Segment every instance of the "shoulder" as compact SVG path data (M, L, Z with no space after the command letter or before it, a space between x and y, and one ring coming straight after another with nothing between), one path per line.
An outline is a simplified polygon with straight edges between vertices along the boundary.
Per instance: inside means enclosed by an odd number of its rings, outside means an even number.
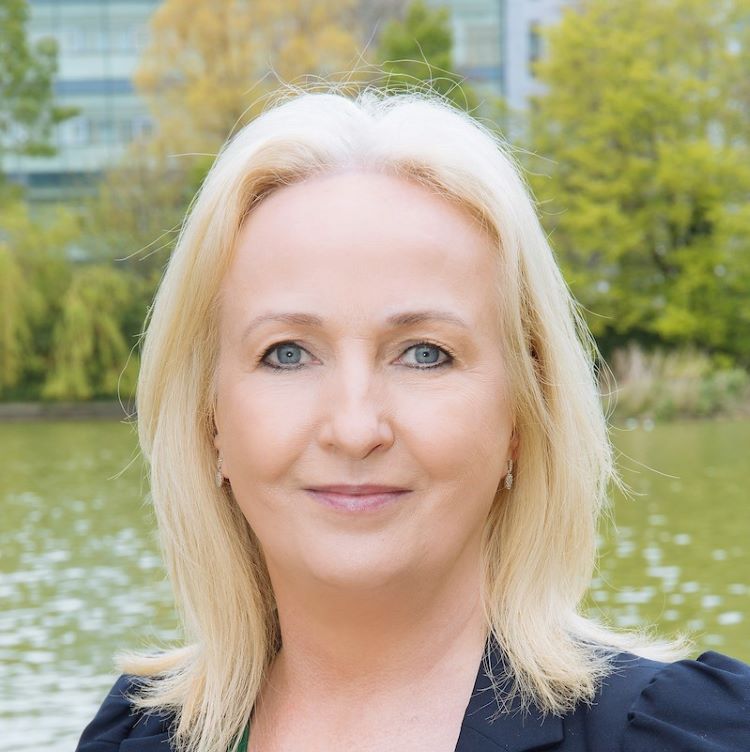
M739 752L747 749L750 736L750 665L715 651L707 651L697 658L665 663L650 660L627 653L618 654L614 660L612 673L603 681L593 705L580 708L571 719L573 728L586 737L594 749L616 749L626 752L683 752L690 750L710 750L714 752Z
M116 750L127 752L167 752L169 748L167 744L171 718L161 714L149 714L137 711L132 707L129 697L137 688L137 677L125 674L119 677L106 696L92 721L85 728L76 747L76 752L112 752Z
M656 738L665 750L711 750L715 752L739 752L750 747L750 665L715 651L707 651L694 660L684 660L668 664L656 673L639 694L628 713L628 724L624 739L623 752L639 752L653 749Z

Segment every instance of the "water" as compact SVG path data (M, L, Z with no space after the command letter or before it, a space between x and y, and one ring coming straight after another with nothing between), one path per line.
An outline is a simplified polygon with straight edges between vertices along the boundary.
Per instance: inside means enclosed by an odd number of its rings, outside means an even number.
M750 422L695 422L664 425L650 430L616 431L613 438L619 451L623 476L635 495L630 498L618 495L613 508L616 525L603 525L600 546L600 564L588 601L593 612L613 624L626 627L656 623L664 636L687 630L699 651L713 649L750 661L750 516L748 509Z
M157 644L165 646L179 639L178 625L156 546L152 513L146 501L146 487L132 427L117 422L0 424L0 502L3 516L0 531L0 751L69 752L115 679L112 657L117 650ZM600 565L586 605L599 618L622 627L651 623L664 635L687 630L696 642L695 654L712 648L750 662L750 517L747 511L749 423L683 423L615 433L627 482L639 496L614 499L616 527L602 525Z
M0 532L0 666L0 749L15 752L44 749L54 752L73 749L82 730L112 681L112 654L120 648L138 647L150 638L171 639L178 637L168 587L164 580L153 534L153 517L142 501L145 497L141 463L135 461L119 477L115 477L133 458L137 442L131 427L117 423L68 423L0 424L2 528Z

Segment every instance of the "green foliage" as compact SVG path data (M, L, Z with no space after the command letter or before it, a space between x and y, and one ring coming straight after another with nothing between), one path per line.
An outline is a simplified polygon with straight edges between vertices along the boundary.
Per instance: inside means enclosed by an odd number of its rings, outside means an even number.
M119 394L126 396L132 394L137 363L132 359L127 362L131 346L123 335L123 322L136 297L134 277L110 266L92 265L77 269L62 301L61 312L53 333L52 369L42 391L43 397L55 399L88 399L97 396Z
M420 81L429 81L432 88L463 109L474 110L480 101L470 85L461 83L462 77L454 72L453 51L453 41L448 8L442 7L435 9L428 7L423 0L416 0L408 7L404 21L391 19L383 30L376 55L379 66L387 74L384 87L394 91L405 86L411 86Z
M52 80L57 68L57 43L51 38L40 39L33 47L28 44L26 37L26 26L28 18L28 3L24 0L0 0L0 152L33 155L46 155L55 152L50 143L52 126L76 113L73 109L56 106L53 102Z
M547 33L547 55L536 67L546 92L533 101L527 129L532 153L530 176L552 244L603 351L610 354L632 339L640 342L639 357L616 355L620 414L660 417L719 414L748 403L749 376L738 364L750 365L750 238L750 1L738 0L708 5L701 0L583 0ZM133 348L186 209L210 166L211 157L167 160L163 140L136 147L105 175L98 192L78 213L63 211L35 216L6 188L0 214L0 398L84 399L133 395L138 360ZM388 91L425 82L459 107L505 126L507 111L499 98L477 93L454 72L449 12L417 0L408 7L403 21L391 21L381 33L375 64ZM51 125L65 115L50 102L55 50L44 42L32 50L25 42L26 4L17 0L0 0L0 152L46 153ZM160 85L194 54L195 12L204 22L199 37L202 60L253 52L250 36L234 35L238 48L227 49L214 3L171 0L156 29L166 41L178 25L183 35L164 60L160 43L150 53L152 81L142 72L139 83L158 98L165 90ZM244 67L229 81L210 66L193 83L183 111L165 103L162 137L182 134L181 112L219 118L223 134L248 84ZM306 60L317 60L318 46L303 34L294 36L286 58L290 75ZM336 40L337 56L349 49L349 33L330 25L333 14L321 19L320 33ZM281 5L270 2L258 5L270 22L284 14ZM241 7L227 0L224 9Z
M35 303L38 299L38 292L28 289L24 282L22 272L7 243L0 243L0 390L16 385L21 375L25 356L30 352L32 339L30 321Z
M533 151L545 158L534 163L531 178L545 222L574 293L590 313L589 323L605 349L624 336L675 346L689 343L709 351L721 351L750 364L750 210L750 151L748 147L748 93L746 73L750 59L750 4L743 0L707 4L701 0L584 0L577 9L567 9L560 24L547 32L548 55L535 69L547 92L534 100L531 127ZM736 71L746 71L742 84Z
M0 205L0 307L2 311L2 324L0 328L0 394L3 398L32 396L47 371L52 329L61 297L69 283L71 267L65 252L80 231L76 216L60 208L47 215L32 215L24 203L17 201Z
M120 395L125 400L134 393L138 362L137 355L129 357L156 286L156 271L139 277L128 263L117 267L103 259L83 264L72 259L85 253L80 216L60 207L51 212L32 215L24 202L0 206L0 397L4 399L85 399Z

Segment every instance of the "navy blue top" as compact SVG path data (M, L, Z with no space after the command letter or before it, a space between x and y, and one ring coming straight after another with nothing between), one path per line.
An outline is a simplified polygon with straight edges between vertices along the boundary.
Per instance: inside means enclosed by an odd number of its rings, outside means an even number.
M507 712L500 713L482 663L479 668L473 692L466 709L455 752L529 752L533 750L552 750L556 752L748 752L750 748L750 665L717 652L707 651L696 659L663 663L620 652L615 661L615 671L603 681L592 706L582 704L565 716L543 715L537 708L522 716L516 699ZM122 693L133 689L132 676L122 675L110 691L95 717L82 734L76 752L169 752L169 716L135 714ZM494 643L491 662L497 680L503 665L502 653Z

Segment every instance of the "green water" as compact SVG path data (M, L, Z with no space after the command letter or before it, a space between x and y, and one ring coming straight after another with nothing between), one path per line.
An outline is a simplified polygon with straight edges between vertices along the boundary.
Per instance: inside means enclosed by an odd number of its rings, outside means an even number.
M620 626L657 624L659 633L666 635L687 630L699 651L713 649L750 661L750 515L748 508L750 477L750 422L697 422L662 425L650 430L615 431L613 437L620 454L621 473L634 494L628 498L617 494L613 508L614 524L603 525L599 569L588 600L594 612Z
M125 423L52 423L0 424L0 605L0 750L70 751L115 678L111 661L114 651L180 639L169 588L161 568L134 432ZM589 596L589 608L603 619L621 627L653 623L664 636L685 629L695 638L695 655L712 648L750 662L750 520L747 488L750 483L750 422L729 423L685 423L614 433L626 479L638 497L616 497L613 510L617 528L602 526L600 566Z

